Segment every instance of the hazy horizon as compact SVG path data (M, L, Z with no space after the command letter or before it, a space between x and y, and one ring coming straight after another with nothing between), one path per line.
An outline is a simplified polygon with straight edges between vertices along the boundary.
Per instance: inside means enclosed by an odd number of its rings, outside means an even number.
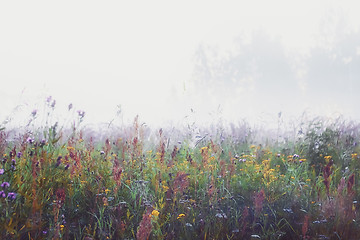
M199 123L222 120L234 122L246 119L253 121L276 121L280 113L285 118L299 118L305 111L308 115L334 117L340 115L353 120L360 120L359 102L360 78L360 16L356 13L356 1L271 1L221 1L184 1L177 3L157 1L126 2L64 1L60 3L42 1L4 2L0 3L0 77L2 85L0 92L0 123L10 116L23 125L34 109L42 112L48 96L56 100L56 117L60 119L68 113L68 106L71 102L75 109L86 111L86 124L116 121L131 122L137 114L142 121L154 125L170 121L177 124L191 120ZM17 112L12 111L19 105Z

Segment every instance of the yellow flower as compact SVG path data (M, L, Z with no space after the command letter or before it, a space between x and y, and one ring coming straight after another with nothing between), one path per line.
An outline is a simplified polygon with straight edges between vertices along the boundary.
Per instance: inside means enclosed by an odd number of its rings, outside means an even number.
M180 218L185 217L185 214L181 213L183 214L179 214L179 217L178 215L177 219L182 219Z
M306 179L306 181L310 182L312 180L310 179Z
M110 192L112 190L106 189L105 188L105 192L106 194Z
M64 225L61 224L60 227L61 231L64 227Z
M291 176L291 179L295 179L295 177L293 176Z
M153 210L151 214L153 216L159 216L159 211L155 210Z
M165 191L166 191L170 188L169 187L164 185L162 186Z
M209 147L202 147L200 151L203 152L209 149L207 148Z

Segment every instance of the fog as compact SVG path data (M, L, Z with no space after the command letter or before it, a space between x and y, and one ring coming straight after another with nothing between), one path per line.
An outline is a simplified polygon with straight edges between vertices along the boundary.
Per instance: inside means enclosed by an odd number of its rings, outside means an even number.
M131 122L137 114L143 122L156 126L166 123L174 124L195 121L201 124L216 121L235 122L245 120L263 123L276 122L278 118L298 119L304 112L310 116L320 115L335 118L340 115L353 120L360 120L359 102L360 78L360 20L355 1L248 1L183 1L182 2L156 1L118 1L64 1L58 2L40 1L0 2L0 100L1 104L0 121L24 125L34 109L41 113L49 96L56 100L56 109L54 118L60 120L69 115L67 106L72 102L74 109L86 111L85 124Z

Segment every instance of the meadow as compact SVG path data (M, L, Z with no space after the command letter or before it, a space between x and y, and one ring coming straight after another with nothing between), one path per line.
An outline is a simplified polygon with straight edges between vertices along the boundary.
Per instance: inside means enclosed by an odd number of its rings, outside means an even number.
M19 132L2 127L0 133L0 234L3 239L317 239L360 239L360 224L359 207L360 127L358 123L341 119L329 120L322 118L308 119L286 130L281 127L272 132L253 128L246 122L228 125L220 124L205 127L190 125L180 128L149 129L136 118L131 125L105 128L100 132L91 131L80 124L86 113L78 111L70 127L61 127L58 122L44 121L43 125L32 125L31 121ZM32 117L36 117L37 113L33 112Z

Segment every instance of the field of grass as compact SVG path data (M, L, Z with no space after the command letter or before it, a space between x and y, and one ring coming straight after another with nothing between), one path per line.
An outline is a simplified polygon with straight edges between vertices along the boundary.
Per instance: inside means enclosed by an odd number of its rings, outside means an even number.
M263 134L261 129L251 129L248 125L214 126L210 129L199 128L195 131L190 127L185 131L181 129L149 129L135 119L132 126L107 129L102 133L89 132L79 124L84 116L84 112L78 112L80 119L72 128L64 129L48 122L43 126L35 127L30 124L24 131L14 133L4 128L0 132L0 234L2 239L360 239L359 184L360 150L358 143L360 139L360 124L338 120L331 122L320 118L308 121L291 130L291 134L285 134L282 129L272 136Z

